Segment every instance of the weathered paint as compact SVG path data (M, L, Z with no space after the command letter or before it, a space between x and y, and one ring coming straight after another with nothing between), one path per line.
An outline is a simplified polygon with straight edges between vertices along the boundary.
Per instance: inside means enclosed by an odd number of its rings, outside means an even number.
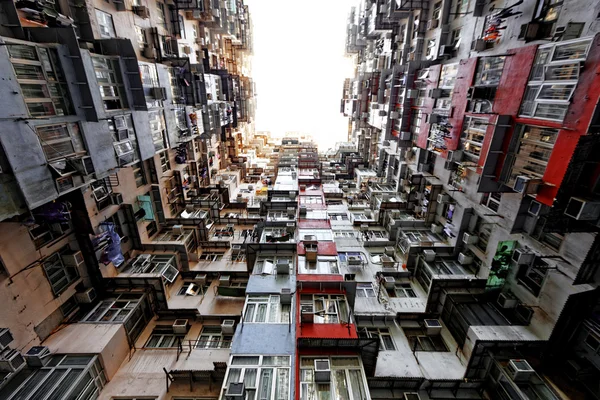
M448 119L452 127L450 131L451 137L446 139L447 150L454 150L458 149L464 116L467 105L467 92L472 83L476 68L477 62L477 58L472 58L460 61L455 85L453 90L452 103L451 107L453 108L452 116Z
M309 228L318 229L330 229L331 227L329 221L329 220L306 219L305 219L299 219L298 222L298 228L303 229Z
M335 242L317 242L317 254L327 256L337 256L337 248ZM297 251L298 255L305 255L306 251L303 242L300 242L297 246Z
M429 94L430 90L438 86L441 70L441 65L434 65L429 67L429 73L427 78L426 93ZM417 139L417 146L424 149L427 149L427 140L429 135L430 123L422 120ZM417 110L421 110L425 114L430 115L433 111L436 99L427 96L422 107L413 107L410 113L416 113Z
M499 83L497 89L492 108L493 113L501 115L518 115L521 103L529 78L530 73L537 50L537 44L530 46L509 50L505 59L502 75Z

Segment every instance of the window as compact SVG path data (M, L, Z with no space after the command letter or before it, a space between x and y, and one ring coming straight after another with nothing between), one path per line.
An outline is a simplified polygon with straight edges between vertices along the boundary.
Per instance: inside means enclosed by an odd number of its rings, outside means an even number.
M151 335L146 343L144 347L147 348L174 348L179 346L185 335L174 334L172 326L156 326Z
M495 212L498 212L500 206L502 193L500 192L494 192L492 193L485 193L483 194L481 204L482 204L491 210Z
M122 109L127 107L126 98L124 91L119 61L119 58L113 58L94 56L92 59L97 80L101 96L106 110L113 110Z
M392 295L391 296L391 297L402 298L416 298L417 296L415 292L410 283L396 283L394 287L394 289L388 291L388 294Z
M223 253L211 252L205 252L203 251L201 255L199 257L199 261L207 261L211 262L216 261L221 261L223 258Z
M136 185L136 189L147 184L146 176L144 171L143 162L139 161L141 162L138 162L132 166L133 173Z
M469 0L455 0L454 7L455 12L454 13L454 17L455 19L461 17L467 12L469 4Z
M50 161L77 155L83 155L86 153L78 123L63 124L42 126L36 126L36 132L47 160Z
M207 292L209 285L210 287L210 282L208 282L204 285L200 285L194 281L184 281L182 286L177 293L177 295L182 296L188 295L189 296L203 295Z
M168 151L164 151L160 153L159 154L162 172L164 173L171 169L171 168Z
M100 10L96 9L96 18L99 26L100 32L100 36L103 38L115 38L116 34L112 16L109 14Z
M321 241L333 241L333 234L331 230L325 229L298 229L298 233L301 240L304 240L305 236L316 236L316 240Z
M45 273L55 295L58 295L68 288L70 284L79 278L79 272L75 266L65 265L59 252L53 254L44 261L43 265ZM67 251L67 249L64 249L60 252Z
M408 340L411 350L416 351L445 352L449 351L443 340L441 335L426 336L426 331L422 329L404 328L403 330Z
M539 296L541 289L548 271L548 264L544 261L536 257L533 265L526 265L520 266L517 276L518 282L527 288L535 297Z
M426 59L429 60L434 59L436 54L436 39L430 39L428 42L426 52ZM421 97L421 95L418 96ZM424 95L423 98L425 97Z
M312 305L314 312L314 323L344 323L349 322L350 316L349 309L344 295L323 295L319 294L317 295L301 295L301 305Z
M41 399L53 400L72 399L94 399L98 397L100 392L107 382L102 365L97 356L89 355L49 355L45 366L31 370L22 370L6 385L0 391L0 399L10 399L34 400Z
M458 64L447 64L442 66L439 84L438 87L446 89L451 89L454 87L456 80L458 69Z
M322 198L321 196L317 196L303 195L305 196L300 196L300 203L303 204L322 204Z
M246 392L246 399L269 400L285 400L289 398L290 394L290 360L289 356L233 356L230 365L225 382L223 390L227 390L229 383L244 383L244 387Z
M591 333L589 333L584 341L588 347L589 346L595 353L597 351L600 346L600 339L595 335Z
M359 337L370 338L376 338L380 340L381 348L383 350L396 350L395 346L388 328L368 328L360 328L359 333Z
M298 272L301 274L338 274L340 273L338 261L337 257L333 256L318 256L316 262L310 262L306 260L306 257L298 257Z
M331 381L326 383L315 382L314 377L315 374L314 369L315 361L323 358L302 357L300 361L300 400L323 399L358 399L363 400L368 398L366 380L360 361L357 357L333 357L329 358L329 362L331 370Z
M197 348L205 349L214 348L230 348L231 346L232 336L223 336L220 326L204 326L195 346Z
M356 297L376 297L376 292L373 287L372 283L357 283L356 293Z
M71 114L71 103L66 82L56 50L51 48L9 43L6 47L19 85L30 115L34 117L59 116Z
M130 340L135 341L149 321L152 317L153 313L148 302L147 298L144 294L134 293L116 293L114 297L108 298L102 301L89 313L81 320L82 322L105 323L123 323L126 331Z
M158 87L159 85L157 69L155 64L143 63L139 63L139 68L143 86L154 87Z
M479 238L475 246L485 253L486 252L490 236L491 236L492 228L493 225L489 223L484 223L479 225L478 237ZM491 199L497 193L487 193ZM499 203L500 193L498 193L498 205ZM490 208L489 204L487 208ZM489 203L492 204L494 203Z
M138 44L139 49L142 50L146 47L147 47L146 36L143 28L136 25L135 28L136 36Z
M499 84L505 60L504 56L496 56L492 57L483 57L478 60L475 78L475 86L496 86Z
M119 166L125 166L139 160L137 148L137 140L134 129L132 117L129 113L128 115L121 115L108 119L108 125L113 137L113 145Z
M167 148L167 142L166 137L164 112L161 108L160 110L149 110L148 115L150 123L150 128L154 145L155 151L157 152L163 150Z
M161 25L166 29L166 18L165 7L164 3L158 2L157 0L157 4L156 2L158 12L157 15L158 24Z
M293 258L290 254L286 256L259 256L256 261L254 267L253 274L275 274L277 271L276 264L287 263L289 269L293 264Z
M290 318L291 304L280 304L280 295L248 295L246 301L244 316L244 322L253 323L289 323Z
M162 255L140 254L129 264L124 268L124 272L132 274L153 274L162 276L168 283L172 283L179 273L174 255Z
M463 153L473 162L477 162L480 156L483 143L485 139L486 131L488 123L487 121L488 120L470 117L465 117L463 125L463 131L461 137L461 141L463 149Z
M526 125L517 125L515 129L519 139L516 143L515 155L511 169L508 185L512 187L517 176L522 175L534 178L542 178L544 174L555 143L558 136L558 130L554 129L538 127Z
M460 44L461 34L461 27L454 29L451 33L450 40L449 44L455 48Z
M581 62L586 59L590 44L590 39L542 46L538 49L531 72L528 85L521 106L520 115L525 116L560 121L564 119L581 71Z

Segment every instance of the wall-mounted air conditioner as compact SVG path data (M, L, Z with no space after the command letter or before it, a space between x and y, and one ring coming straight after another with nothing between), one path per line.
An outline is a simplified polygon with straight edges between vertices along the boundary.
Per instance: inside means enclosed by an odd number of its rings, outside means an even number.
M571 197L567 206L564 212L564 214L568 216L577 220L581 220L588 221L597 220L600 216L600 202L595 201L591 201L580 198L575 197Z
M388 246L384 248L384 251L385 255L392 257L394 256L395 252L394 247L392 246Z
M231 282L231 276L229 275L221 275L219 278L219 286L227 287L230 286Z
M26 361L28 366L33 367L44 367L46 363L49 359L48 355L50 354L50 349L46 346L33 346L25 353L24 357Z
M122 194L120 193L113 192L110 196L111 202L114 205L120 205L124 202Z
M166 88L162 87L152 87L150 93L152 97L153 98L157 100L166 100L167 98L167 93Z
M384 287L389 290L393 290L396 282L394 277L389 276L385 276L384 278L383 276L384 283Z
M466 232L462 234L464 235L463 236L462 241L466 244L475 244L477 243L479 238L475 234L471 234Z
M196 276L195 274L194 280L197 285L204 286L207 282L207 274L197 274Z
M292 292L291 288L281 288L280 293L280 303L283 304L291 304L292 300Z
M461 265L468 265L472 263L473 261L473 257L464 253L460 252L458 256L458 260Z
M16 372L19 368L25 364L25 360L21 353L17 350L8 348L0 353L0 371L5 372Z
M96 300L97 295L95 289L93 288L87 288L85 291L81 292L75 294L75 297L78 303L83 304L89 304Z
M295 222L289 222L291 223L286 223L286 231L291 234L295 232L296 226Z
M438 88L433 88L435 89L431 89L429 93L429 97L434 99L441 98L443 93L442 89Z
M427 22L427 30L435 29L438 28L439 24L439 19L432 19Z
M331 371L329 359L315 359L314 362L314 381L318 383L329 383L331 378Z
M440 193L437 197L437 202L440 203L447 203L449 200L450 202L450 196L447 194Z
M435 234L439 234L443 232L443 226L438 224L432 224L431 227L431 232Z
M398 119L399 117L399 113L397 111L393 111L389 113L390 120L391 119Z
M62 253L61 258L64 264L77 267L83 264L84 263L84 259L82 253L79 251L77 251L69 254L63 254Z
M529 250L530 249L524 248L518 248L513 251L512 256L512 260L519 265L528 265L532 263L535 259L536 255Z
M0 351L3 351L14 339L13 335L12 334L8 328L1 328L0 331Z
M91 157L87 156L83 156L85 157L75 158L70 161L80 174L86 176L93 174L95 170Z
M517 176L514 183L513 188L516 192L524 194L536 194L542 182L542 179L533 179L526 176Z
M426 249L424 250L423 251L423 255L426 262L431 262L435 261L436 253L434 250L430 249Z
M143 19L148 19L150 14L149 11L148 7L144 5L132 5L132 11L137 15Z
M500 307L504 309L509 309L516 308L518 304L518 300L508 292L502 292L504 293L500 293L498 297L497 302Z
M527 381L535 374L535 370L531 367L527 361L522 359L513 359L509 361L507 366L507 370L510 376L514 382L520 382Z
M177 235L181 235L185 233L185 231L183 225L173 225L172 229L172 233Z
M187 287L186 292L185 290L185 295L194 296L196 296L200 291L200 286L193 282L191 282Z
M447 160L454 162L460 162L463 160L463 156L464 154L462 150L455 150L451 151L448 151L447 154Z
M399 135L399 140L408 141L406 140L411 140L412 136L412 132L408 131L401 131Z
M186 319L178 319L174 321L173 326L172 324L173 333L178 334L186 334L188 331L189 327L188 320Z
M156 48L151 46L149 46L143 49L142 55L146 58L151 59L155 59L158 57Z
M361 257L359 256L347 256L347 263L350 265L361 265L362 263Z
M436 124L441 122L442 118L443 117L439 114L433 113L429 115L429 121L427 121L431 124Z
M410 99L414 99L418 97L418 90L414 89L408 89L406 92L406 97Z
M233 335L235 331L235 320L231 319L225 319L224 321L223 319L221 326L221 330L222 334L227 335Z
M383 267L386 268L392 268L394 267L396 263L395 259L389 256L381 256L381 262Z
M314 321L314 308L313 304L302 304L301 307L301 322L304 323L313 323Z
M440 334L442 329L442 325L440 321L437 319L425 319L424 322L425 327L427 335L438 335Z
M278 259L276 265L276 270L278 275L285 275L289 274L290 266L290 260L288 259Z

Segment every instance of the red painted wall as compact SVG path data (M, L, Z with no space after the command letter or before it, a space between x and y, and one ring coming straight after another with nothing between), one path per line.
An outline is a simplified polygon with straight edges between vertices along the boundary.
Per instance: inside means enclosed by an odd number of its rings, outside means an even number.
M335 242L331 241L325 242L322 241L317 243L317 254L327 256L337 256L337 250ZM306 251L303 242L299 242L297 246L297 255L305 255Z
M298 222L298 227L301 228L325 229L329 229L331 228L330 223L328 219L320 220L322 219L299 219Z
M441 72L441 65L429 66L429 74L427 80L427 94L432 88L437 88ZM430 124L428 122L422 121L416 142L418 147L426 149L427 147L427 140L429 133ZM413 118L418 110L422 110L425 114L431 114L435 103L435 99L427 97L422 107L414 107L411 111Z
M344 279L342 275L338 274L297 274L297 280L300 281L306 281L304 282L311 281L321 282L326 281L343 281Z
M506 57L501 78L496 93L492 109L494 113L502 115L518 115L522 99L526 89L530 73L537 50L537 45L524 47L507 51L508 56Z

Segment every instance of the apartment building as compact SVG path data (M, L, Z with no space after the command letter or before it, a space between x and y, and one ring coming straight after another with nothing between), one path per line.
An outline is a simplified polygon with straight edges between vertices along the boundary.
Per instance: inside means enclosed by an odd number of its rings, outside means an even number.
M363 158L354 178L369 200L373 216L365 212L361 229L368 230L374 221L389 233L389 260L382 262L382 290L401 298L377 303L378 312L357 302L354 309L360 335L379 335L381 342L375 373L368 380L371 397L420 398L484 398L518 399L543 398L599 398L595 311L598 303L596 258L598 251L597 175L598 158L590 154L596 149L599 118L598 68L599 6L577 1L406 1L363 1L348 14L346 52L356 60L356 75L345 82L341 110L349 119L357 155ZM376 288L373 298L383 301ZM344 195L354 197L349 186Z

